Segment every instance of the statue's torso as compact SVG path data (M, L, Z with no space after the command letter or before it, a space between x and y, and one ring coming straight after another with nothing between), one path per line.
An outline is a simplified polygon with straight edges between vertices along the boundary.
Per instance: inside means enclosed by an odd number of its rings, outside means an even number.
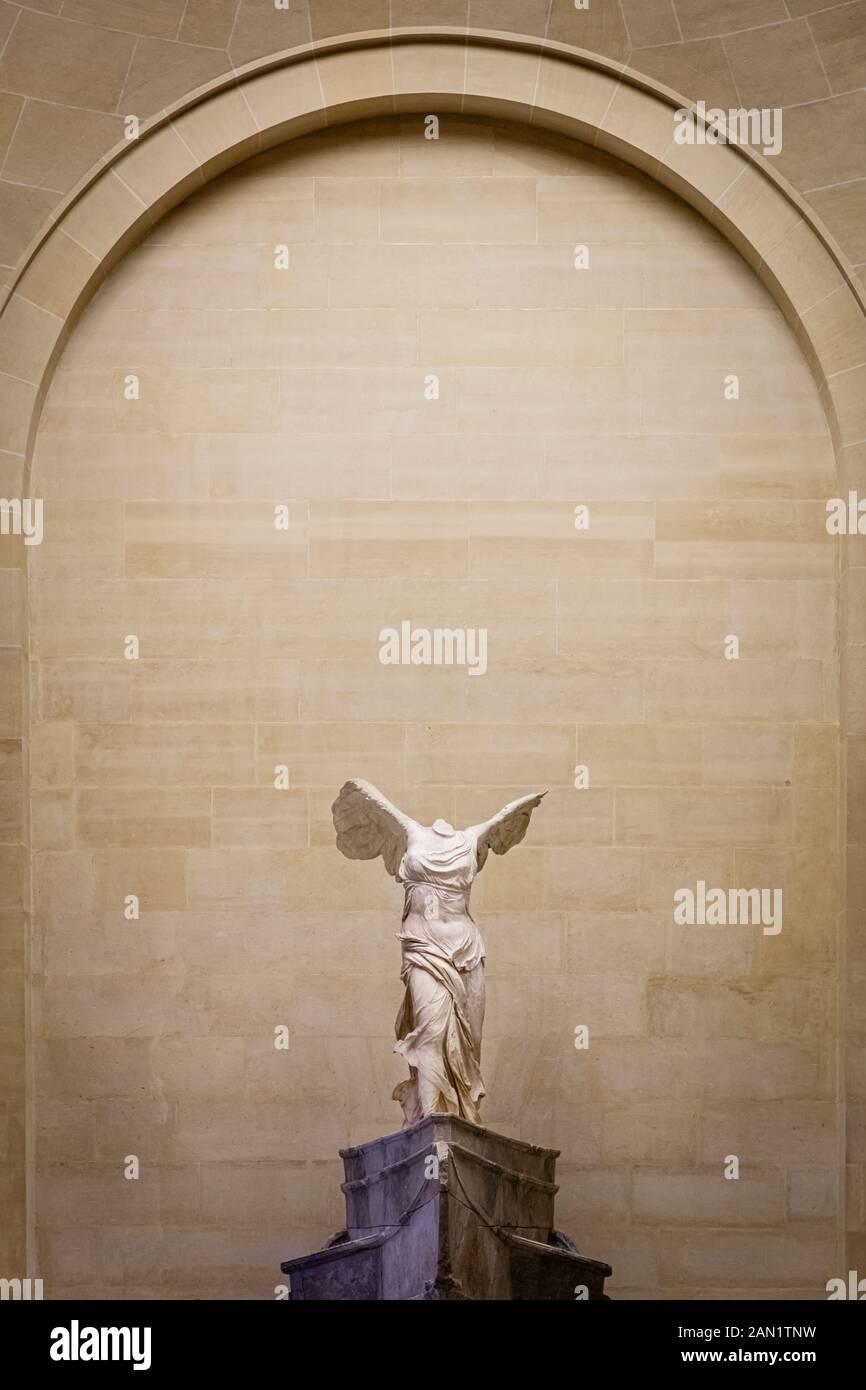
M484 959L484 947L480 932L469 911L471 886L477 871L476 847L472 838L461 831L444 835L425 827L420 834L411 836L397 873L397 879L405 888L405 903L400 938L404 950L423 949L426 944L447 955L457 969L464 971L472 969Z

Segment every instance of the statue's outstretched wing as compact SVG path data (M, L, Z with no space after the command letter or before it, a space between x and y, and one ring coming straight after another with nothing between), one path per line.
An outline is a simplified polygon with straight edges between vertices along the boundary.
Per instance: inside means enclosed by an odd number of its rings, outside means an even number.
M483 867L490 849L500 856L522 841L528 828L532 812L539 804L546 792L522 797L508 804L488 821L468 828L465 833L475 837L477 846L477 870Z
M367 860L382 855L388 874L395 876L406 848L409 830L417 824L397 808L373 785L361 779L351 779L344 784L331 808L337 836L337 848L349 859Z

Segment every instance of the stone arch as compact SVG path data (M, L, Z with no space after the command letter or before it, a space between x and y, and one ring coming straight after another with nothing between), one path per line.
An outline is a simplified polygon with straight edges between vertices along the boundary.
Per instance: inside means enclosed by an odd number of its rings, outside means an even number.
M316 43L263 59L204 86L148 124L135 142L122 142L68 195L25 253L0 311L0 396L5 406L0 449L20 460L21 485L26 489L29 453L52 367L78 314L111 266L153 223L195 189L250 155L315 129L368 116L428 109L499 116L580 139L649 174L697 209L732 242L772 292L794 330L816 376L839 455L841 487L855 477L854 456L845 454L866 437L866 325L862 292L839 249L798 194L750 146L676 143L673 111L687 104L668 87L634 74L613 61L561 44L488 31L406 29L365 33Z
M112 266L164 214L215 176L255 153L312 131L369 116L434 111L497 116L581 140L648 174L700 212L734 244L780 304L815 374L836 447L840 491L862 486L866 452L866 317L862 292L840 251L802 199L751 148L732 145L678 145L672 113L686 103L674 92L607 59L559 44L509 34L441 29L373 32L316 43L261 60L205 86L145 126L138 141L120 144L68 195L23 257L0 311L0 448L23 495L29 486L30 458L41 409L53 370L79 314ZM861 733L864 721L843 706L843 732Z

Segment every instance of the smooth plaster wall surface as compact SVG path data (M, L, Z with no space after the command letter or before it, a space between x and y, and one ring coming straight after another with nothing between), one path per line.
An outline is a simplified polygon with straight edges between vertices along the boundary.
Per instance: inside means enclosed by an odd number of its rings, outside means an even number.
M334 850L328 805L346 776L367 776L416 818L474 822L526 789L551 788L523 846L486 866L472 897L489 951L485 1123L561 1151L558 1222L586 1252L614 1263L618 1295L820 1295L837 1262L839 1143L835 1086L837 724L836 551L824 528L824 499L835 490L832 450L814 384L780 312L736 254L695 214L642 177L567 143L481 122L444 119L436 142L415 117L324 133L251 162L179 208L116 268L73 334L49 393L34 459L34 485L52 519L42 546L30 552L38 1267L52 1295L271 1297L280 1259L314 1248L342 1223L337 1147L398 1127L391 1028L399 1000L399 893L380 864L350 865ZM382 667L377 633L401 623L488 628L489 672ZM783 888L784 929L673 927L672 892L696 883ZM726 1155L740 1155L740 1182L722 1179ZM574 530L576 504L590 505L590 531ZM140 921L123 919L128 893L141 898ZM741 660L723 659L726 635L739 636ZM129 1154L142 1160L137 1183L121 1175ZM590 789L574 789L576 763L590 767ZM139 637L140 660L124 660L124 637ZM278 1024L290 1027L289 1051L272 1046ZM272 525L278 503L289 504L289 530ZM574 268L579 243L590 245L590 269ZM579 1024L590 1027L590 1050L574 1050ZM728 374L739 375L739 400L724 399ZM273 788L275 766L288 767L289 790ZM439 400L424 399L428 374L439 376Z

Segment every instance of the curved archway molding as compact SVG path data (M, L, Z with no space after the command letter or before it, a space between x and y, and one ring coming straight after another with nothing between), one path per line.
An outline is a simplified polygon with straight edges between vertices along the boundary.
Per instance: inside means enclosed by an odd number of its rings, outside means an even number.
M0 313L0 445L10 474L26 491L29 453L52 367L81 309L119 257L170 209L206 182L251 155L320 128L371 116L433 110L496 116L551 130L595 146L650 175L698 210L734 244L770 289L789 320L815 372L839 455L841 486L853 486L859 457L849 452L866 439L866 316L861 291L841 253L804 202L751 147L732 144L677 144L673 111L687 104L676 93L595 54L511 34L458 30L394 30L326 41L263 59L200 89L149 123L135 142L122 142L69 194L26 253Z

